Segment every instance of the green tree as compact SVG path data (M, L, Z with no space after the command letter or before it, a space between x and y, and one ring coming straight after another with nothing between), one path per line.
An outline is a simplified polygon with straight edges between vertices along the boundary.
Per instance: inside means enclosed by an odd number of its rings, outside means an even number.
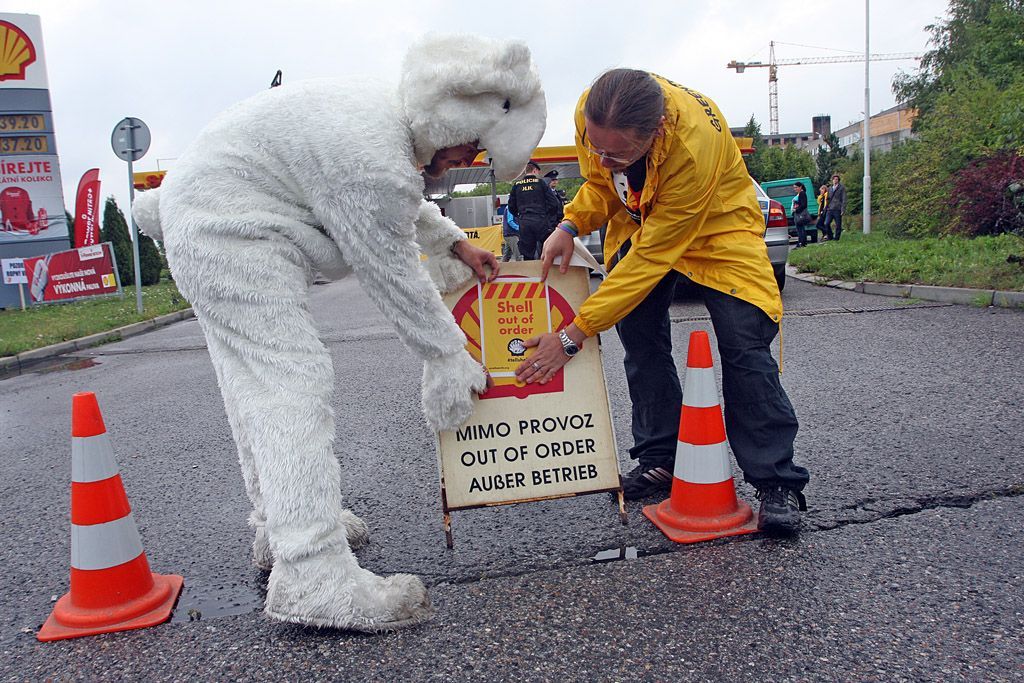
M753 176L760 182L803 177L813 177L815 173L815 164L813 155L790 144L785 147L774 146L766 147L761 154L760 167L760 176Z
M140 232L139 235L140 279L143 286L147 286L159 283L163 262L161 255L154 240Z
M65 217L67 225L70 245L73 248L75 244L75 235L74 230L75 226L74 224L75 222L71 214L65 208Z
M816 187L820 187L820 185L829 184L830 180L840 161L848 156L847 150L840 145L838 137L835 133L831 133L823 146L819 147L816 159Z
M460 197L483 196L489 196L491 193L491 187L490 182L479 184L467 191L454 191L450 194L453 198ZM512 182L496 182L496 195L506 194L510 193Z
M1024 147L1024 0L950 0L947 20L929 26L932 49L925 55L917 74L897 76L892 87L899 99L919 110L913 127L919 138L898 147L881 164L882 174L872 181L879 207L901 235L920 236L946 233L956 228L950 208L955 175L976 160ZM1005 188L991 187L992 202L1002 201Z
M767 180L764 176L764 155L767 147L759 125L752 114L743 130L742 137L748 137L752 139L752 145L755 153L744 156L748 172L753 178L759 182Z
M117 205L115 198L111 196L105 201L101 231L101 241L111 241L122 286L131 286L134 282L134 272L132 244L128 225L124 215ZM156 284L159 280L162 262L159 252L153 240L140 232L139 237L140 271L140 279L143 285Z
M133 258L129 229L123 214L118 207L114 196L109 196L105 202L101 230L101 242L111 242L120 280L123 286L130 286L134 281Z
M956 80L958 71L965 66L971 66L979 76L992 80L1000 88L1018 79L1024 55L1024 0L951 0L948 9L948 19L925 27L931 34L932 49L925 53L915 74L899 74L893 81L893 91L898 100L917 109L920 116L915 122L915 130L923 126L936 107L940 96L957 88Z

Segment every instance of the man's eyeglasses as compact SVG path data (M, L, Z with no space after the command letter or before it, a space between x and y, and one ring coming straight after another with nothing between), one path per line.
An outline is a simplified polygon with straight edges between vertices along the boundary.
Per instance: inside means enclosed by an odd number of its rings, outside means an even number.
M636 159L630 157L625 158L605 153L596 149L595 149L588 144L584 143L587 150L591 155L619 164L627 164L632 162Z
M584 145L588 152L594 156L604 159L617 164L629 164L637 160L641 154L641 150L646 150L649 143L637 146L633 151L629 152L630 156L626 157L610 154L604 151L598 150L593 147L585 139ZM586 135L586 130L584 130L584 139ZM651 138L653 141L653 134Z

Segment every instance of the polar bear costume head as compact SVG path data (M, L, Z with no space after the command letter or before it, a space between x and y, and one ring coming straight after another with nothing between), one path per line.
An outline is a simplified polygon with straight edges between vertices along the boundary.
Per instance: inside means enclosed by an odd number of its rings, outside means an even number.
M492 40L466 35L427 35L411 47L404 60L399 91L404 114L412 130L416 159L419 164L426 166L438 150L476 141L489 154L497 180L511 181L520 174L544 132L546 121L546 102L538 73L525 43L518 41Z

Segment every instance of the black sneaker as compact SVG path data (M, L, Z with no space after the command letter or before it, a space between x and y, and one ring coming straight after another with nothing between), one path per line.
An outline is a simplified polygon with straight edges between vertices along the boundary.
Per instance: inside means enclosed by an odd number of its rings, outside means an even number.
M801 492L788 488L782 485L759 486L756 496L761 502L758 514L758 529L770 533L793 534L800 529L800 511L806 511L806 500Z
M636 500L645 498L658 494L665 494L670 492L673 478L672 465L663 466L645 464L641 463L630 472L622 478L623 493L626 500Z

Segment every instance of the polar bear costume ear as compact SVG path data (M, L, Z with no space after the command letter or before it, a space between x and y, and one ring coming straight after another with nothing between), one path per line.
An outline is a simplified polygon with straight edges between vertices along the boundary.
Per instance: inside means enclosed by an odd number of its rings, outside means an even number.
M427 166L437 150L476 141L488 151L497 180L512 180L521 173L544 132L546 121L546 102L538 73L526 44L520 41L491 40L467 35L427 35L411 47L403 63L400 96L404 113L412 131L417 162Z

